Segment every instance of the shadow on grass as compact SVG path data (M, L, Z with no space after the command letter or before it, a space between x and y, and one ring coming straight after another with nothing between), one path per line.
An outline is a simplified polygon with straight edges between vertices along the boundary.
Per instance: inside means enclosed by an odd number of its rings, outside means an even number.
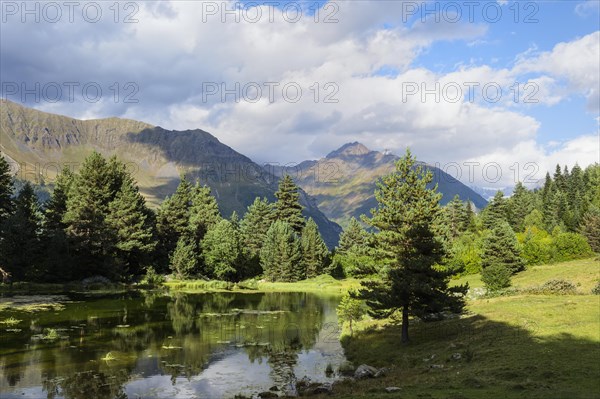
M366 364L378 367L389 367L387 377L340 384L335 391L339 397L464 398L600 398L600 342L580 338L565 334L541 338L536 336L537 325L526 320L515 321L515 325L494 321L479 315L432 323L416 323L411 326L411 343L405 346L400 343L401 330L399 325L390 325L365 330L355 334L353 338L345 337L343 343L346 355L355 365ZM394 394L386 393L384 387L395 386L403 389Z

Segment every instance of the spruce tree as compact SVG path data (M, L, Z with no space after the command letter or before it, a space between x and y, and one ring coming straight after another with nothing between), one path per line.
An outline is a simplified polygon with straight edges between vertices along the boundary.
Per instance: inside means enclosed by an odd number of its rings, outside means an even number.
M2 256L3 268L12 275L12 280L28 280L41 281L44 277L44 272L41 268L43 257L41 251L41 239L43 216L36 196L30 183L26 182L14 201L14 211L4 222L4 228L5 236L1 243L0 253Z
M179 278L188 278L199 273L198 245L195 239L194 239L188 234L184 234L179 239L171 257L170 258L170 267L173 273Z
M273 213L273 207L266 198L262 199L256 198L254 202L248 207L246 212L240 223L240 232L242 245L244 252L245 263L243 273L245 277L253 277L261 273L262 269L260 265L260 251L266 239L267 233L272 223Z
M524 262L520 255L520 252L516 235L508 223L504 221L499 223L495 228L491 230L491 233L484 238L482 245L482 269L498 265L503 267L512 274L524 270Z
M467 216L465 207L462 201L458 195L455 195L453 199L442 209L442 215L441 219L443 228L446 232L448 239L452 241L459 237L461 233L466 230L465 223Z
M222 218L215 197L212 195L210 187L206 186L202 186L197 182L195 186L193 187L191 195L191 204L189 220L189 224L192 234L198 241L202 240L207 231L213 226L217 224Z
M275 206L275 212L274 216L276 220L283 221L289 224L297 234L300 234L306 222L302 214L302 207L299 201L299 189L292 179L289 175L285 175L279 182L278 191L274 194L277 199Z
M67 204L70 192L75 180L75 175L66 165L57 176L54 184L54 188L50 198L45 207L45 222L43 244L44 242L45 264L46 276L45 281L51 282L68 281L71 279L74 264L66 232L67 225L63 220L67 210Z
M500 222L508 220L507 207L507 202L502 191L498 191L493 198L488 204L482 213L482 217L483 227L487 229L492 229Z
M370 309L369 313L376 318L384 318L400 310L402 314L402 342L409 342L409 318L410 314L421 317L447 309L459 312L464 305L464 296L468 287L464 286L448 288L450 273L437 267L444 257L443 245L434 232L434 225L440 213L439 201L441 197L437 192L437 185L430 189L426 186L434 179L432 173L416 163L415 157L407 150L406 155L396 162L396 171L379 180L375 194L379 206L371 211L372 217L364 220L379 231L375 234L375 246L386 267L381 279L363 282L358 296L365 300Z
M185 234L189 233L190 206L191 202L191 191L192 187L183 174L180 178L180 182L174 194L163 201L158 211L156 225L159 242L159 248L161 260L170 259L180 238Z
M46 228L50 230L55 230L64 229L66 226L63 220L65 214L67 210L67 202L69 194L75 180L75 176L72 172L69 167L65 166L57 176L50 199L46 204L45 210L46 218Z
M302 254L302 262L305 272L306 278L312 278L322 274L325 263L329 252L319 232L318 227L312 218L309 219L302 232L301 241L300 239Z
M146 206L145 200L132 180L125 180L115 198L109 205L109 212L106 218L106 223L116 236L116 256L122 269L117 273L123 277L128 273L136 275L142 274L144 268L150 264L152 254L156 246L156 241L149 213L151 212Z
M76 259L77 268L74 272L74 277L80 278L95 275L102 275L108 277L113 277L113 260L114 238L105 221L109 205L116 193L112 190L115 176L109 168L107 161L99 154L94 152L85 160L79 173L76 177L67 199L67 211L64 216L63 221L67 226L66 230Z
M533 198L531 194L520 181L518 182L511 197L507 201L507 210L509 223L515 232L522 232L525 228L524 222L526 217L534 208Z
M594 206L592 206L584 216L581 225L580 229L581 233L585 236L590 246L595 253L600 253L600 209Z
M295 233L291 226L286 222L278 220L274 222L268 230L265 242L260 253L260 261L266 280L273 281L292 282L300 280L304 277L301 267L301 252L299 242Z
M364 248L367 244L368 234L360 223L356 218L352 217L346 229L344 229L340 236L339 243L335 253L342 254L346 254L356 248Z
M220 280L235 281L238 274L238 269L241 265L242 251L239 233L233 223L224 219L208 230L201 243L204 262L206 267L206 274Z
M12 196L14 191L13 178L10 170L10 166L3 156L0 155L0 227L12 212L13 210L13 203Z

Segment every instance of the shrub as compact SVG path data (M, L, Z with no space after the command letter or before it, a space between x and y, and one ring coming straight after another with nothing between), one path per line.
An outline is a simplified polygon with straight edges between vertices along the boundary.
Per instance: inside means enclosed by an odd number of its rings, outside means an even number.
M497 264L492 264L482 270L481 278L487 289L491 291L497 291L509 287L511 284L510 278L512 273L508 268L503 265Z
M154 286L158 286L162 285L165 281L165 277L162 275L157 273L154 268L152 266L148 267L146 273L141 282L142 284L147 285Z
M600 281L598 281L596 285L592 290L592 294L596 295L600 295Z
M579 234L573 233L560 233L553 236L554 258L553 260L558 262L588 257L594 255L585 237Z
M576 294L576 286L571 282L566 280L560 279L554 279L548 281L541 286L542 293L547 294L554 294L561 295Z
M524 258L527 265L537 265L551 262L553 254L553 241L551 236L544 230L534 227L528 227L524 233L517 234L517 237L521 245L521 256Z

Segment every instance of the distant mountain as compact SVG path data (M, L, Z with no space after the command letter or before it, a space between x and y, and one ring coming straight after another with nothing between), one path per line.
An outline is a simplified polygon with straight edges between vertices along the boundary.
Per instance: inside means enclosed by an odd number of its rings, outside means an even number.
M303 189L316 200L316 205L324 212L327 217L345 227L351 217L358 217L362 214L370 215L370 210L376 206L376 201L374 197L375 183L377 179L395 170L395 162L399 157L392 154L369 150L366 146L357 142L346 144L319 160L305 161L294 167L285 167L267 166L269 172L279 176L289 173ZM487 203L483 197L450 175L433 166L421 163L434 174L434 183L438 183L438 189L443 195L441 202L446 205L457 193L463 201L471 201L477 209L482 209Z
M5 100L0 100L0 149L9 161L19 165L18 177L39 182L41 178L50 183L62 167L67 164L76 170L83 160L94 150L106 156L116 155L130 166L143 193L152 205L156 205L175 190L182 172L191 180L199 179L203 183L209 185L217 198L222 215L229 216L235 209L241 216L256 197L266 197L273 201L279 179L248 158L229 147L207 132L200 130L172 131L138 121L115 118L92 120L79 120L64 116L42 112ZM330 221L318 208L314 199L301 191L301 201L305 209L305 215L314 218L328 246L333 247L337 242L341 230L340 226Z
M512 195L514 188L513 186L505 187L489 187L471 186L472 189L479 194L488 201L489 201L495 196L498 191L502 191L505 197L509 197Z

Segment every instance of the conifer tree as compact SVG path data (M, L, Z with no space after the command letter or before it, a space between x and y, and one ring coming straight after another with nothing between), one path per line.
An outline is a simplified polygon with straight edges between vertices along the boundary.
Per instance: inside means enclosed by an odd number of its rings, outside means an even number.
M213 226L217 224L222 218L215 197L212 195L210 187L206 186L202 186L197 182L195 186L193 187L191 197L191 204L189 220L189 224L192 234L198 241L202 240L207 231Z
M515 232L520 232L524 231L525 225L524 226L525 217L533 210L534 206L533 198L531 194L520 181L518 182L511 197L507 200L508 218L509 223Z
M587 212L584 216L581 225L581 232L586 238L592 250L597 253L600 253L600 209L594 206L592 206Z
M188 278L195 275L199 272L198 245L195 239L194 239L188 234L184 234L179 239L170 259L170 267L173 273L179 278Z
M342 254L346 254L356 248L362 248L366 247L368 238L368 234L360 223L356 218L352 217L349 223L347 228L341 233L338 246L335 253Z
M273 207L266 198L261 199L257 197L251 205L247 209L246 213L240 223L240 228L242 237L242 241L244 246L248 252L250 258L258 257L266 237L268 230L272 223L273 213Z
M45 209L45 219L43 244L45 256L44 260L46 273L46 281L51 282L67 281L71 279L74 265L66 232L67 225L63 220L67 210L67 204L70 192L75 180L75 174L71 171L69 167L65 166L57 176L54 185L54 189L49 200L46 204Z
M274 222L268 230L265 242L260 253L260 260L266 280L272 281L293 282L302 279L304 276L301 269L301 252L299 242L295 233L291 226L286 222L278 220Z
M3 156L0 155L0 226L2 225L3 221L5 221L12 212L13 208L13 203L12 196L14 191L13 178L10 171L10 166Z
M209 229L201 243L204 262L206 266L206 274L220 280L235 281L238 274L237 269L241 267L242 253L239 231L230 220L224 219Z
M115 235L116 243L116 256L119 261L121 269L117 274L124 276L128 273L139 275L143 272L143 268L151 264L151 256L156 246L156 241L149 213L151 212L146 206L144 197L139 192L133 181L125 180L115 198L109 205L109 212L105 221Z
M182 174L180 178L180 182L174 194L163 201L159 209L156 220L157 230L159 241L160 255L163 260L170 259L180 238L185 234L189 233L190 206L191 202L191 185Z
M40 281L44 277L41 268L42 255L41 251L42 213L36 196L30 183L26 182L14 201L14 212L8 216L4 223L5 236L1 243L0 252L2 256L2 267L11 274L14 280Z
M273 215L273 207L266 198L262 199L256 198L254 202L249 206L243 218L240 223L240 237L244 253L244 268L243 273L244 277L253 277L260 274L262 271L260 264L260 251L266 239L267 233L272 223Z
M55 182L53 191L49 201L47 203L45 208L46 220L46 228L50 230L63 230L66 226L63 220L65 214L67 210L67 202L69 194L75 180L75 176L69 167L65 166L57 176Z
M505 268L512 274L524 270L524 262L520 255L520 252L516 236L508 223L504 221L499 223L483 241L482 246L482 270L495 265L499 265Z
M452 241L453 240L460 236L460 234L466 230L465 224L467 216L465 207L458 195L455 195L453 199L442 209L442 226L446 232L448 239Z
M409 341L408 326L410 314L421 317L447 309L455 311L461 310L464 305L464 295L468 287L463 286L448 288L450 273L437 267L444 255L443 245L434 232L434 225L440 213L439 201L441 197L437 192L437 186L431 189L426 186L433 180L433 174L417 164L414 156L407 150L406 155L396 162L396 171L379 180L375 196L379 206L371 211L372 217L364 220L379 231L375 236L375 246L386 266L383 278L362 283L358 296L366 300L371 316L378 318L387 317L398 310L402 313L402 342Z
M302 231L301 241L302 257L302 262L305 272L306 278L311 278L316 276L322 274L326 259L329 253L328 249L319 232L317 225L311 217Z
M290 176L286 174L279 182L278 190L275 194L277 201L275 204L275 212L274 216L276 220L283 221L289 224L297 234L300 234L306 222L302 214L302 207L299 201L299 189Z
M491 201L488 204L482 213L482 217L483 227L487 229L492 229L500 222L508 220L507 209L507 205L506 200L502 191L498 191Z
M109 168L107 161L99 154L94 152L85 160L79 173L76 177L67 199L67 210L62 221L67 225L66 231L71 243L74 254L77 260L77 268L74 272L74 277L80 278L95 275L101 275L112 277L114 240L111 232L105 222L109 204L114 197L113 186L115 179L115 175Z

